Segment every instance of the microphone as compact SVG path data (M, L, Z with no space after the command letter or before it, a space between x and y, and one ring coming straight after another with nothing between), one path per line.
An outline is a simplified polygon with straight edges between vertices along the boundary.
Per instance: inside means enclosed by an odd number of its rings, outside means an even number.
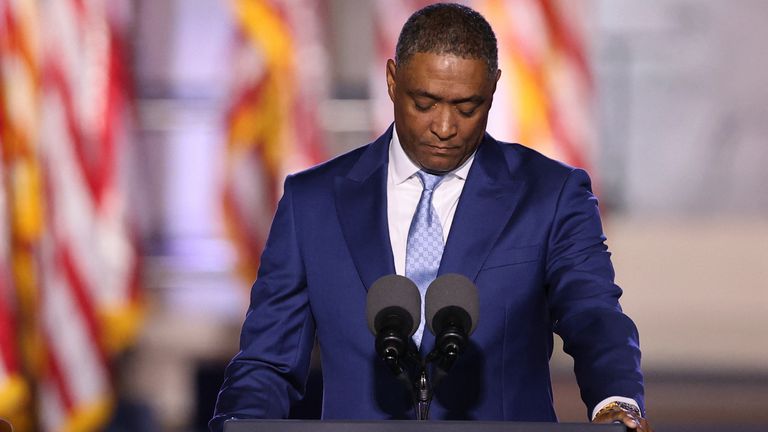
M397 275L386 275L375 281L369 290L367 295L366 314L369 328L376 337L375 347L377 353L397 376L403 371L399 361L407 355L409 339L415 332L420 321L421 307L421 298L417 286L408 278Z
M477 325L479 310L479 301L477 289L471 280L460 274L445 274L434 280L428 288L425 298L425 314L427 326L436 337L434 350L430 357L443 357L445 362L444 366L446 370L450 367L455 359L463 350L467 343L469 335L473 333Z

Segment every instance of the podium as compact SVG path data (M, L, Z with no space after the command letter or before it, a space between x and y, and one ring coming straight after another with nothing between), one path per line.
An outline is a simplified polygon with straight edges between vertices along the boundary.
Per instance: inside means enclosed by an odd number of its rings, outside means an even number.
M335 421L305 420L233 420L225 421L224 432L470 432L623 432L627 432L625 426L618 424L561 423L526 422L476 421L425 421L403 420L371 421Z

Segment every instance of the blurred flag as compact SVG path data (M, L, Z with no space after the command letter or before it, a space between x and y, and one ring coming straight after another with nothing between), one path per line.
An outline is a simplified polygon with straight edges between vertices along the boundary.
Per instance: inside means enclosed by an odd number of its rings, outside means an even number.
M110 360L114 354L131 342L138 322L138 254L129 227L124 172L130 137L129 77L126 69L125 34L131 5L128 0L94 0L86 2L71 0L46 2L43 41L45 61L41 150L46 181L46 232L42 246L41 328L45 348L45 367L39 389L41 420L45 430L98 430L109 418L114 397L110 374Z
M590 169L595 143L592 77L586 56L586 43L585 28L588 2L568 0L468 0L460 2L478 10L489 22L497 35L499 50L499 66L502 72L488 123L488 131L497 139L521 143L567 163ZM393 57L399 31L412 12L435 1L402 0L376 0L377 34L377 58L373 66L371 92L374 103L374 122L379 132L392 121L392 106L386 93L384 69L386 60Z
M113 356L133 340L139 323L138 252L128 224L125 162L130 150L130 101L124 35L131 5L129 0L56 1L0 0L11 49L2 51L2 136L12 242L10 252L18 301L19 333L25 375L34 391L37 429L47 431L87 431L103 429L110 416L115 397L110 364Z
M238 252L238 270L248 282L254 280L259 259L281 190L285 175L307 167L319 161L322 155L322 139L317 116L317 105L326 91L325 58L322 35L323 2L314 0L232 0L237 34L234 53L231 101L226 120L228 130L223 191L224 222Z
M499 61L502 72L488 129L500 139L515 141L536 149L549 156L573 165L590 169L595 150L594 95L592 77L587 57L586 19L589 15L588 3L584 1L562 0L474 0L471 5L487 18L496 33L499 43Z
M369 91L372 102L373 136L377 138L393 121L393 108L387 92L386 81L386 63L388 59L394 59L397 40L403 25L413 12L435 2L427 0L375 0L374 7L374 35L375 53L370 71Z
M0 188L0 249L0 419L15 421L21 415L26 414L23 410L27 408L28 394L28 387L23 377L18 356L16 326L15 320L17 315L15 309L14 301L16 297L12 287L10 268L10 235L7 217L7 201L5 188ZM0 178L5 179L5 165L0 162Z
M41 88L39 43L40 19L36 0L0 0L0 142L1 216L2 221L0 267L0 349L0 416L13 422L17 430L30 430L34 424L31 413L30 384L26 378L38 369L41 350L39 327L39 248L43 231L42 188L42 174L39 161L38 134L40 127L40 92Z

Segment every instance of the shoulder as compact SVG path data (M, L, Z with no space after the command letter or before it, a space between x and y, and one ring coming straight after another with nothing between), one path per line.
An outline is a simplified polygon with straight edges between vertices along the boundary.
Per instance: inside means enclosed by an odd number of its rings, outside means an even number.
M387 155L388 143L384 143L376 142L357 148L313 167L288 176L284 186L284 195L292 196L298 202L305 202L311 205L332 201L337 191L339 185L351 181L355 183L362 181L375 173L381 173L380 169L387 166Z
M292 175L286 181L286 185L306 186L313 190L332 187L338 177L346 177L356 181L362 181L380 168L387 165L389 144L391 137L392 126L387 131L376 140L370 143L340 155L328 161Z
M326 161L288 176L292 183L297 184L325 182L339 176L343 176L350 171L361 157L372 144L367 144L332 158Z
M510 143L494 140L504 154L507 161L511 169L522 169L540 173L559 175L568 175L577 168L555 159L549 157L527 146L517 143Z
M488 136L489 144L497 151L501 153L512 176L529 182L540 183L561 183L570 177L589 177L584 169L572 166L547 156L531 148L518 143L510 143L496 140Z

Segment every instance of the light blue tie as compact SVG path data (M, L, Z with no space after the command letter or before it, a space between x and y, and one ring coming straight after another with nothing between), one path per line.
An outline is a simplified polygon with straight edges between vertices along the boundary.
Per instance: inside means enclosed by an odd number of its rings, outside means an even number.
M444 247L442 227L440 220L432 204L432 197L434 189L440 184L444 177L430 174L419 170L417 174L424 188L417 206L408 234L406 252L405 276L412 280L418 287L421 294L422 307L420 324L413 338L416 345L420 346L425 324L424 311L424 300L426 291L430 283L436 278Z

